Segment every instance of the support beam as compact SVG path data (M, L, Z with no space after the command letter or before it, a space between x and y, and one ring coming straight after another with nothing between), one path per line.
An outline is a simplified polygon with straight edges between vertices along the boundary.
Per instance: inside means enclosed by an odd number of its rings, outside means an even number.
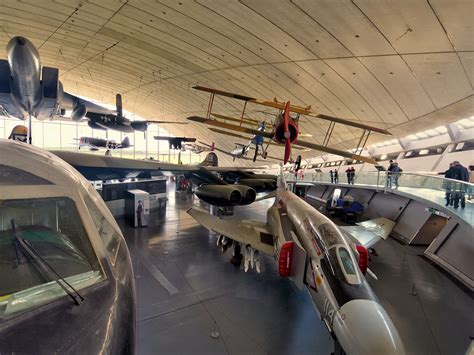
M450 140L453 142L454 142L459 138L460 132L459 128L454 124L448 124L446 126Z
M398 143L399 143L403 150L408 150L410 146L410 140L408 138L404 137L402 138L398 138Z

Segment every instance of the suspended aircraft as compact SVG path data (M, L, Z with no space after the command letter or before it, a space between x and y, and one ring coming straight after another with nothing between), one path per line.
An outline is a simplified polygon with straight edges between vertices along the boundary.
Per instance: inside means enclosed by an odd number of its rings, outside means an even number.
M135 131L145 132L150 124L187 124L187 122L156 120L138 120L132 121L126 117L125 117L123 113L122 98L121 94L116 94L116 113L110 113L86 112L84 120L86 120L89 126L94 129L106 130L111 129L126 133L132 133Z
M168 123L179 124L183 122L157 121L131 121L122 115L121 95L117 95L116 112L63 91L63 86L59 78L59 72L57 68L41 66L39 53L33 44L26 38L17 36L12 38L8 43L6 49L7 60L0 60L0 116L15 117L22 120L34 118L41 120L50 119L62 119L76 121L87 121L90 127L96 129L112 129L124 132L133 132L134 130L145 131L150 123ZM72 110L70 117L65 117L66 110ZM31 144L31 123L29 129L30 137L29 141Z
M102 148L106 149L106 155L110 154L110 150L123 149L131 147L129 138L127 137L124 138L121 143L117 143L115 140L111 140L91 137L80 137L78 140L78 149L87 148L91 151L97 151Z
M290 157L292 145L313 149L332 154L339 155L351 159L375 164L375 160L369 157L360 155L365 146L371 132L375 132L383 134L390 134L388 131L349 120L312 112L310 106L306 107L295 106L290 104L290 101L284 102L259 100L255 98L232 93L200 86L195 86L192 88L202 91L210 93L210 98L206 117L194 116L187 117L187 119L195 122L204 123L216 127L238 132L261 136L272 140L277 143L285 146L284 163L288 161ZM264 132L254 129L224 122L211 118L213 104L215 95L231 98L244 101L244 105L241 116L243 121L247 104L252 103L269 107L274 108L279 110L273 123L273 128L271 132ZM352 153L328 147L328 145L336 123L357 128L362 129L362 134L354 154ZM330 123L322 145L298 139L299 130L297 126L301 115L324 120L331 122ZM294 116L290 115L293 113L297 114Z
M214 151L214 143L213 143L210 145L203 145L193 142L191 143L184 143L182 146L182 151L189 151L195 154L201 154L202 152L209 151Z
M183 143L194 143L196 140L196 138L186 137L174 137L158 136L154 136L155 141L156 140L161 140L168 141L169 145L169 149L180 150L182 150L184 145Z
M256 200L256 191L252 186L258 185L259 192L268 187L269 192L274 187L270 185L265 185L265 181L252 181L245 185L245 181L235 184L229 184L216 175L219 171L217 155L213 152L209 152L202 163L195 165L173 164L164 163L151 160L139 160L64 151L52 151L58 156L75 168L87 179L91 181L134 178L148 178L165 173L179 175L183 175L192 181L196 187L194 192L197 197L205 202L218 207L227 207L248 205Z
M385 224L385 219L367 221L366 225L353 227L348 232L351 238L328 218L286 188L282 169L277 188L275 203L268 211L266 223L211 215L206 211L196 208L190 208L187 213L203 226L217 234L217 244L224 251L233 249L232 262L238 265L243 261L245 272L254 267L258 273L261 269L259 252L269 255L278 263L279 276L288 277L300 288L307 289L320 316L330 333L335 338L337 346L350 355L399 355L405 353L402 341L394 325L365 278L366 273L373 274L368 268L368 259L367 242L386 237L390 232L394 224Z
M118 354L132 354L135 349L136 307L135 281L127 244L117 223L101 197L90 183L68 164L51 153L30 145L0 138L0 214L2 221L0 225L0 281L0 347L2 353L45 354L97 354L101 353Z

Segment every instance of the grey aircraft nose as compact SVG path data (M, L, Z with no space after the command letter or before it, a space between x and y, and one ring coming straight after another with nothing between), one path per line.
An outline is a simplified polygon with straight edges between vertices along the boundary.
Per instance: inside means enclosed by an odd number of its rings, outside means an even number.
M19 66L22 65L28 65L39 66L39 53L31 42L27 39L21 36L17 36L12 38L7 45L7 57L9 58L9 62L14 65L16 62Z
M374 301L358 299L350 301L342 306L337 314L334 318L333 329L340 343L347 354L354 355L401 355L405 354L404 346L396 329L389 316L381 305Z

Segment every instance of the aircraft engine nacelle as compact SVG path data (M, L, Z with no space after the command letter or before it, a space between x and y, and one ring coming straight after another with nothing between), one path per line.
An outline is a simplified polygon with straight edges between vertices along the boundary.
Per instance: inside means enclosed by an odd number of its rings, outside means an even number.
M78 121L84 118L87 112L87 110L85 105L81 103L78 103L74 108L71 115L71 119L74 121Z
M107 129L97 124L96 123L89 120L90 121L87 121L88 126L93 129L104 130L105 130Z
M241 201L239 205L246 205L250 204L254 202L256 198L256 191L252 188L248 186L240 185L232 185L237 188L241 194Z
M242 199L242 195L239 189L235 187L237 185L224 185L209 184L205 185L202 185L195 190L196 196L202 200L212 205L222 207L231 206L235 206L240 204Z
M131 124L131 126L134 130L144 132L147 130L148 124L146 121L132 121Z
M272 191L276 189L276 181L268 179L254 179L248 178L250 179L241 179L239 180L239 184L247 186L252 188L257 192L263 192Z
M284 144L286 140L285 133L285 127L283 122L276 127L274 137L277 142L281 144ZM297 139L298 135L298 129L296 125L290 120L289 124L288 124L290 136L290 142L293 143Z

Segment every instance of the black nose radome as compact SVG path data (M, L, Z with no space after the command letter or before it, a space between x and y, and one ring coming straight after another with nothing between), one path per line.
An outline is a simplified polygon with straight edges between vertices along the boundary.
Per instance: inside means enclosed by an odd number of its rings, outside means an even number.
M17 45L21 45L22 46L26 44L26 39L23 37L16 37L16 43Z

